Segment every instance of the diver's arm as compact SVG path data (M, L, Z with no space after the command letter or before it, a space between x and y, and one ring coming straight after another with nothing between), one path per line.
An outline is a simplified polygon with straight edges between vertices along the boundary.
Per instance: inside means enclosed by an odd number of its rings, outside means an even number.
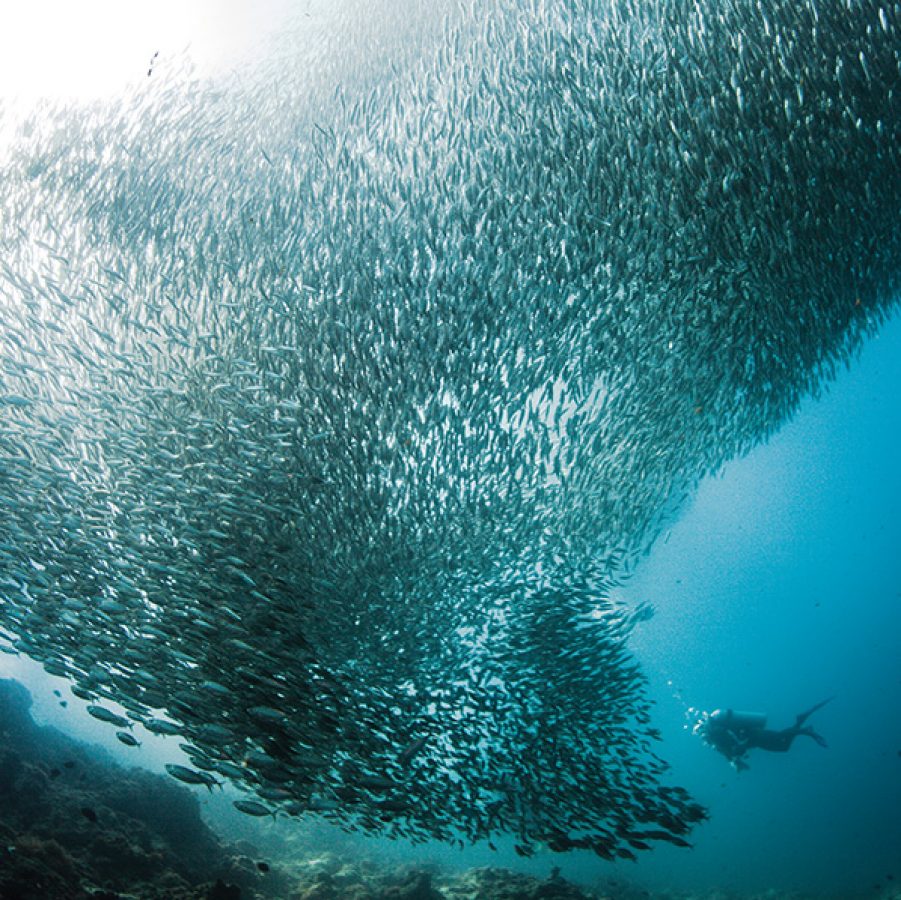
M731 737L736 756L743 756L752 745L749 733L746 729L741 729L737 730L729 729L728 733Z

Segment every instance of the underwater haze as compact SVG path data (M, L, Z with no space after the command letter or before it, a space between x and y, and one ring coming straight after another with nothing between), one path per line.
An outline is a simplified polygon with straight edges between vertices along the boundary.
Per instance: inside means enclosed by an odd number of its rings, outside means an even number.
M262 840L295 877L319 851L393 864L439 860L472 873L455 885L419 872L408 885L355 886L358 896L506 896L485 865L515 867L546 897L736 890L892 897L899 853L899 624L897 404L901 254L901 5L862 1L476 0L442 7L416 0L198 3L127 12L101 1L73 10L50 2L8 15L0 57L0 664L33 688L35 717L92 740L187 787L225 840ZM7 789L25 802L37 783L80 811L79 832L111 824L113 768L99 777L107 806L89 801L90 771L75 783L71 745L39 736L19 689L5 685ZM213 872L247 894L309 896L266 860L239 864L200 830L190 860L174 851L169 868L207 897L236 896L199 885ZM21 835L26 807L3 825L2 863L24 873L38 843ZM124 868L103 889L133 891ZM230 862L197 868L205 851Z
M655 885L731 886L761 891L770 886L828 896L865 896L876 887L889 888L901 867L901 654L897 653L901 625L901 474L896 463L901 432L901 410L895 393L901 380L901 320L895 317L820 399L807 401L792 422L765 444L702 484L690 508L643 562L626 590L631 597L653 602L657 615L638 630L630 643L651 681L655 721L664 732L665 754L681 781L709 808L711 819L696 831L692 852L640 863ZM738 772L691 733L692 709L738 708L768 713L770 727L788 727L797 713L834 694L834 699L811 718L829 748L800 737L787 755L751 751L748 771Z

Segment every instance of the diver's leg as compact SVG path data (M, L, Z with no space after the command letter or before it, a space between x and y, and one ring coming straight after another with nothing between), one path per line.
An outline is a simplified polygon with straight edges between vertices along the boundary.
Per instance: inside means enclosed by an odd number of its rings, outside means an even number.
M787 752L800 730L795 726L780 730L761 729L753 734L750 746L773 752Z
M828 746L826 740L810 726L799 729L798 733L809 737L816 741L818 745L824 748Z

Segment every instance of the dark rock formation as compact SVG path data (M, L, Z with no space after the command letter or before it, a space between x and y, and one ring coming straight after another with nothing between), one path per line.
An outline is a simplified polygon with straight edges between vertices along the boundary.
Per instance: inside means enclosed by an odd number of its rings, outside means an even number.
M192 793L166 778L137 769L123 769L102 751L80 744L54 729L38 727L30 717L31 697L23 685L11 680L0 680L0 861L0 900L72 900L125 896L164 900L252 897L259 895L248 883L258 878L235 866L233 850L223 845L201 819L199 802ZM240 887L227 885L244 880Z

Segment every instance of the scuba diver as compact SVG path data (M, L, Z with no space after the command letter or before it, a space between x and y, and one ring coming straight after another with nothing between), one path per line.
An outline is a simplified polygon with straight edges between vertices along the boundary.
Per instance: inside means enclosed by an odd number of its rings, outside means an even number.
M755 748L776 752L787 752L797 736L802 735L810 737L823 747L827 746L825 739L810 726L803 725L809 716L830 701L830 697L798 715L793 726L779 730L766 729L766 715L759 713L736 712L730 709L714 711L696 726L696 731L707 744L725 756L737 770L747 769L748 765L744 758L749 750Z

